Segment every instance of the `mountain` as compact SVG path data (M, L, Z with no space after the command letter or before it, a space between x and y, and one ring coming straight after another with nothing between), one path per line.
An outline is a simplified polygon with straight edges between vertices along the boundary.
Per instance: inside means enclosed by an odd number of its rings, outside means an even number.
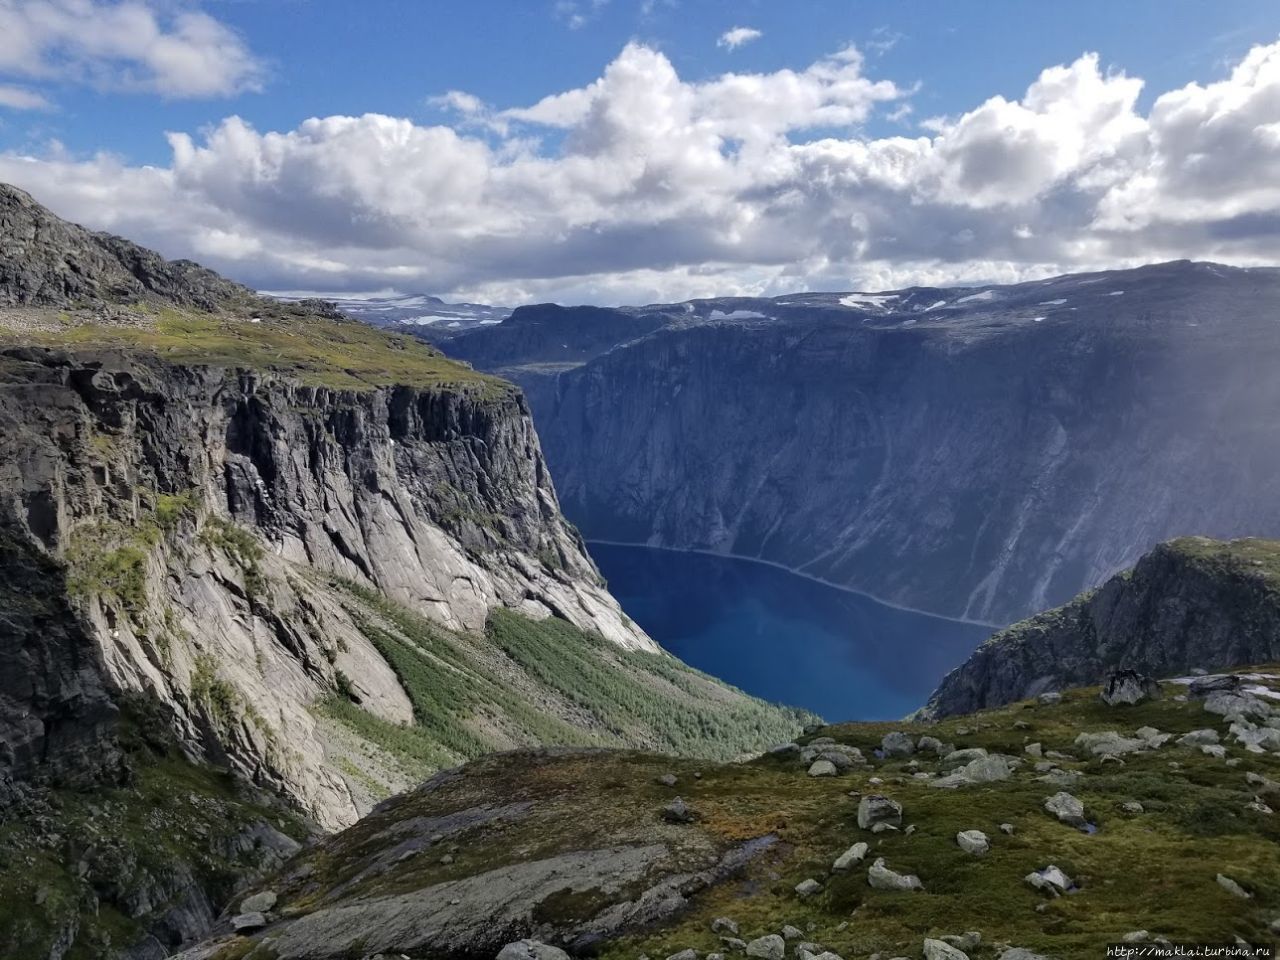
M1160 541L1183 535L1280 535L1280 505L1269 491L1280 464L1280 382L1272 374L1280 360L1280 271L1183 262L1004 286L924 288L869 294L804 294L770 299L728 298L614 309L543 306L517 309L503 324L449 340L447 353L521 384L530 401L566 513L589 538L709 550L768 560L903 605L994 624L1007 624L1097 585Z
M1273 812L1280 789L1275 730L1280 682L1272 668L1252 682L1269 694L1188 698L1186 683L1165 682L1163 699L1115 707L1100 702L1098 687L1065 691L1059 703L1027 702L935 723L847 724L816 729L795 743L740 765L696 762L636 752L526 751L493 756L444 773L379 807L359 824L304 851L251 890L219 924L219 936L181 955L184 960L236 957L315 960L378 956L482 958L587 956L603 958L735 956L838 960L880 956L964 960L1039 960L1089 957L1104 943L1126 942L1156 955L1160 943L1270 943L1280 902L1280 822ZM268 913L238 920L252 928L235 936L231 917L265 903ZM506 948L527 937L550 946ZM1245 722L1222 715L1236 708L1249 712ZM1245 748L1261 738L1270 750Z
M1134 566L1065 605L1030 618L994 635L943 680L924 710L924 716L949 716L1002 705L1047 691L1100 682L1108 673L1125 668L1156 677L1187 673L1197 668L1214 668L1280 661L1280 542L1252 539L1223 542L1200 538L1186 538L1159 545Z
M17 189L0 189L0 768L0 956L150 958L204 933L238 881L277 863L314 832L347 826L379 801L439 769L491 751L543 744L646 747L708 757L734 757L799 730L801 715L754 700L669 658L620 611L560 508L525 401L514 386L454 362L414 338L377 331L319 304L269 301L199 268L60 221Z
M343 314L380 327L412 332L431 342L440 342L469 331L499 324L512 313L511 308L471 303L448 303L436 296L421 294L394 294L374 297L345 297L341 295L324 295L323 299ZM295 295L275 294L273 298L285 302L298 302L304 298Z

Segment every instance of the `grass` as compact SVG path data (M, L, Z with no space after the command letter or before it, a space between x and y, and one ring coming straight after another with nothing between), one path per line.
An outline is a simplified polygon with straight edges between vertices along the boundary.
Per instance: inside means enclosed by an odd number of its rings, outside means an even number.
M163 307L138 307L146 313L146 322L136 325L68 324L55 331L0 332L0 339L32 341L52 346L138 349L179 364L268 370L296 378L306 385L358 391L401 385L417 387L445 387L474 391L493 397L510 395L514 389L506 382L445 358L440 352L414 337L385 333L362 323L310 316L278 305L258 305L232 315ZM250 322L261 313L260 323Z

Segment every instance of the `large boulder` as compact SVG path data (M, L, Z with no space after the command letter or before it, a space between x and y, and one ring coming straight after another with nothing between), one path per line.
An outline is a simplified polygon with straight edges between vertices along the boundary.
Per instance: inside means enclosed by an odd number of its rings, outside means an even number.
M916 891L923 890L923 885L917 875L900 874L887 867L884 858L877 858L868 870L868 883L873 889L899 891Z
M866 830L873 829L876 824L885 823L895 827L901 826L902 820L902 809L901 805L889 798L878 794L872 794L863 797L859 803L857 814L857 821L860 828Z
M1134 705L1146 700L1157 699L1161 696L1160 686L1153 678L1129 669L1122 669L1109 673L1104 681L1100 696L1104 703L1112 706L1121 705Z
M1059 792L1044 801L1044 808L1047 812L1056 817L1059 821L1078 828L1086 824L1083 802L1069 793L1065 792Z
M784 960L786 951L786 943L781 935L771 934L750 941L746 947L746 956L760 960Z
M531 939L523 939L506 945L499 951L496 960L569 960L569 956L562 949Z

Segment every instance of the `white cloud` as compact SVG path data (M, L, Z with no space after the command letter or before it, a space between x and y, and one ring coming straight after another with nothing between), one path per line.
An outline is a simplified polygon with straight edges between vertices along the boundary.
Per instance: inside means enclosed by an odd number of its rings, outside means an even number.
M1139 108L1140 79L1104 69L1095 54L1045 69L1019 98L993 97L954 117L935 118L920 136L868 137L859 126L877 111L900 114L912 91L867 76L859 51L849 48L801 69L684 80L661 51L630 43L593 83L502 111L458 90L436 102L458 113L452 126L377 115L315 118L285 132L260 131L234 116L201 135L171 134L172 160L166 167L128 167L109 157L0 155L0 178L24 186L63 215L156 245L168 254L193 257L264 288L413 289L503 303L537 300L640 302L695 296L1010 280L1185 256L1249 263L1275 261L1280 226L1280 48L1258 46L1222 80L1161 93L1146 111Z
M141 0L0 0L0 78L19 78L31 82L57 81L87 84L102 88L153 92L169 98L217 97L260 88L265 69L236 33L212 17L198 10Z
M745 44L753 41L763 36L762 30L741 26L732 28L721 35L717 41L717 46L723 47L732 51Z
M48 109L52 104L42 95L28 88L15 85L0 84L0 107L6 107L17 110L27 110Z

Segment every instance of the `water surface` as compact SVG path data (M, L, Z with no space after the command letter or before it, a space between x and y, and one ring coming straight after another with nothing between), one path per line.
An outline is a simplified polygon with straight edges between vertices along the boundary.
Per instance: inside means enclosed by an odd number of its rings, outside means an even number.
M810 708L829 721L899 718L920 706L948 670L960 663L993 629L892 607L862 595L835 588L770 565L734 558L592 542L589 549L625 612L666 649L688 663L764 699Z

